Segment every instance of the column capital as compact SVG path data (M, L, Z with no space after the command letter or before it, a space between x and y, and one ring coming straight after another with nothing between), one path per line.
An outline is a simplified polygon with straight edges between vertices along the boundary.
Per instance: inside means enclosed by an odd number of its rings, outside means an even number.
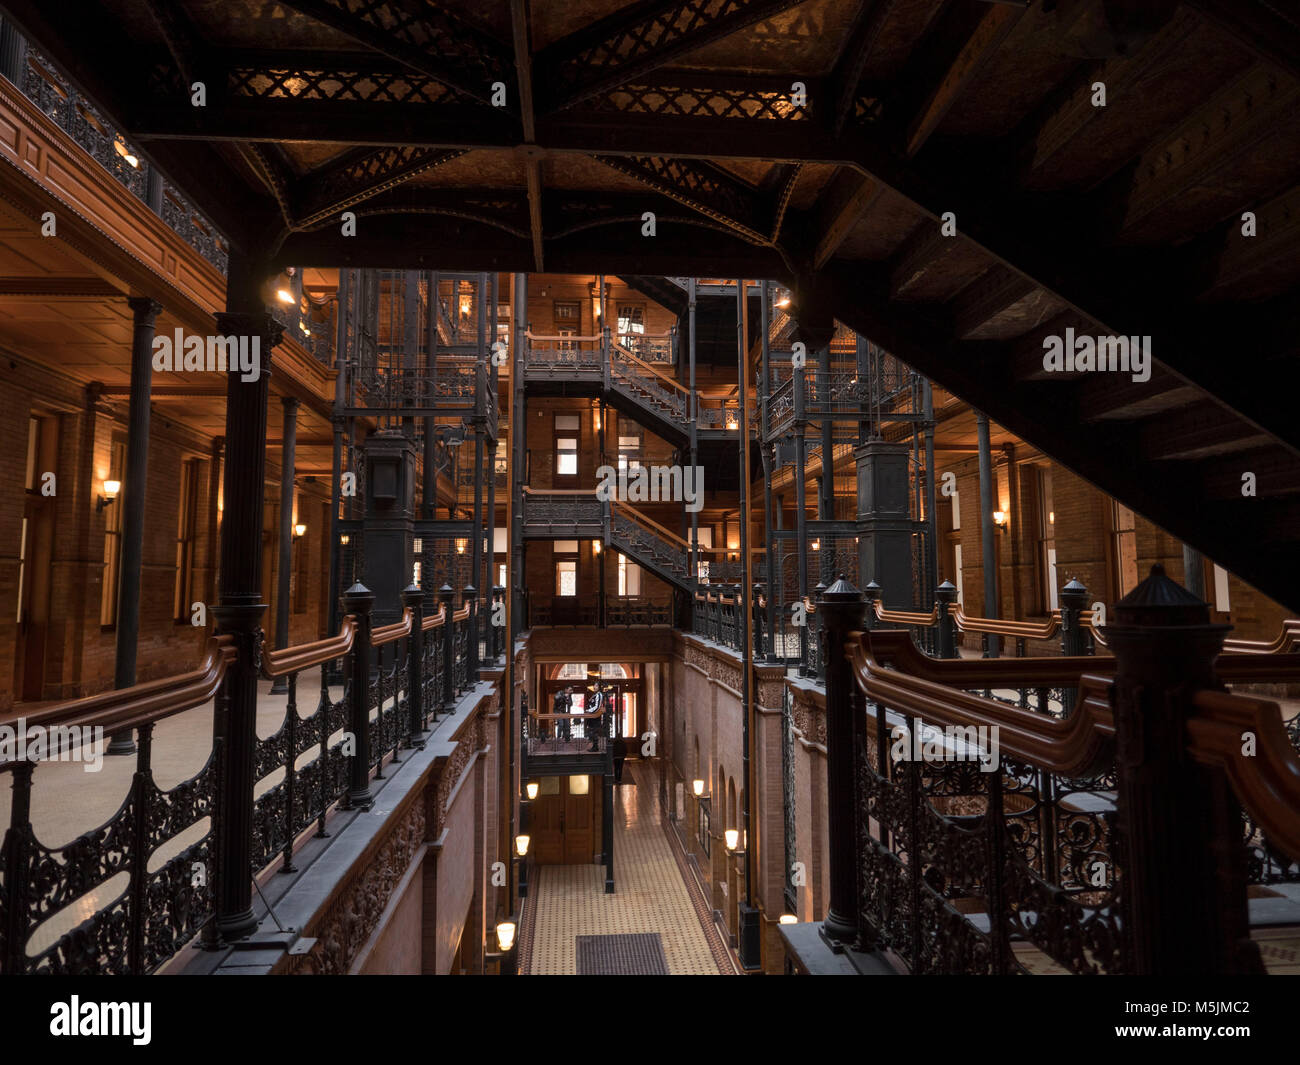
M163 305L157 300L151 297L143 296L127 297L127 303L133 313L134 323L138 326L153 326L158 314L163 310Z
M285 395L281 397L282 405L286 413L295 413L300 404L299 398L291 395Z
M217 311L214 316L218 327L222 335L243 334L260 337L269 349L280 343L285 327L270 314L264 311Z

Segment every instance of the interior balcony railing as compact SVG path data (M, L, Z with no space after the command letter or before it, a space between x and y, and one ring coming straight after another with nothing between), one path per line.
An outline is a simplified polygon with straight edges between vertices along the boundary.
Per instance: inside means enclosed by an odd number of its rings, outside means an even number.
M858 948L893 951L913 973L1139 972L1137 908L1148 916L1171 903L1166 897L1136 897L1150 882L1129 876L1151 839L1137 840L1135 826L1177 832L1178 828L1132 808L1155 794L1128 790L1116 760L1115 659L1095 657L935 660L920 653L904 631L846 632L841 611L819 641L849 658L827 678L828 713L850 722L848 764L832 750L833 774L857 781L843 854L856 855ZM1238 903L1246 922L1272 920L1245 886L1300 878L1300 750L1276 703L1207 689L1190 695L1185 752L1162 749L1155 757L1222 767L1241 806L1241 836L1224 822L1225 838L1195 840L1216 855L1241 851ZM1300 677L1300 654L1260 651L1219 654L1214 673L1230 684ZM1070 689L1078 695L1067 708L1027 707L977 695L977 691ZM1243 731L1259 738L1250 757L1243 753ZM1208 928L1188 927L1178 933L1194 938L1214 934ZM1114 836L1117 822L1130 826L1125 847Z
M230 703L231 668L239 653L233 636L212 636L201 666L187 673L40 709L24 717L26 734L41 729L45 745L4 754L0 767L13 786L9 821L0 849L0 973L143 974L154 972L190 942L217 947L218 885L241 881L273 866L290 873L305 833L324 835L330 811L369 805L372 785L404 749L423 744L426 732L439 713L451 710L476 678L470 653L471 607L425 615L421 590L408 589L400 622L371 628L372 594L356 586L342 598L346 613L337 636L275 651L253 647L264 677L287 679L288 698L281 724L272 735L254 740L252 779L241 776L218 734L206 763L195 776L166 789L158 784L152 757L154 728L171 717L215 703L215 720L225 721ZM79 752L97 727L106 735L137 733L136 768L126 800L107 821L61 846L43 843L32 821L32 795L41 784L40 763ZM218 842L232 832L244 832L242 868L222 869ZM300 714L300 683L319 670L312 711ZM210 871L207 877L195 877L196 864Z
M20 88L26 96L133 195L157 213L164 222L220 273L225 274L228 268L229 246L209 221L200 214L178 189L163 177L89 100L78 92L31 43L27 41Z
M525 595L526 627L586 627L603 626L607 628L670 626L673 622L673 605L671 597L660 595L631 596L605 595L603 602L603 615L601 597L592 595L537 595L529 593Z
M612 774L616 742L612 740L614 723L613 716L604 705L593 713L571 712L555 712L550 708L529 708L525 699L519 729L523 755L521 771L526 776L581 774L596 775Z
M608 507L597 497L596 490L538 489L525 486L523 490L523 535L527 538L591 539L603 538Z

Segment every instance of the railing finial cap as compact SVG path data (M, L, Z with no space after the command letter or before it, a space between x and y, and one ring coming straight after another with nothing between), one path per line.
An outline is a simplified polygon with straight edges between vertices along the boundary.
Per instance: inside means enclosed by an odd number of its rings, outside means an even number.
M1070 592L1086 592L1086 586L1079 581L1077 577L1072 577L1068 583L1064 586L1063 591Z
M1157 563L1152 566L1150 575L1115 605L1116 624L1138 626L1151 625L1163 627L1176 626L1202 626L1210 623L1209 604L1168 577L1162 565Z
M848 580L846 575L841 574L829 588L819 582L815 589L819 594L817 598L821 601L830 603L839 602L862 602L864 598L863 594Z
M359 581L357 581L343 593L346 596L363 596L372 594L370 590Z

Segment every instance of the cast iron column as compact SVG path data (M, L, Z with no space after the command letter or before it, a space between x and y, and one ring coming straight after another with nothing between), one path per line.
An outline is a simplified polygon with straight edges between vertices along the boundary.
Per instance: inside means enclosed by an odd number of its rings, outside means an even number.
M338 633L340 625L339 599L341 592L341 545L339 541L340 499L345 420L342 414L345 403L348 293L351 271L340 269L336 306L337 310L334 366L336 374L334 407L332 420L333 438L331 490L330 551L329 585L327 592L329 599L329 634Z
M227 941L247 936L258 924L252 909L252 823L258 677L262 637L260 621L266 608L261 592L261 574L267 415L272 351L283 329L265 310L260 291L263 273L245 259L231 256L227 285L228 311L217 315L217 327L225 338L247 338L248 347L258 353L259 373L247 382L237 370L228 374L220 570L220 602L214 610L217 634L232 636L237 653L218 698L215 731L220 745L216 808L214 812L215 924L217 934Z
M292 573L293 533L294 468L296 460L296 421L299 402L296 397L283 396L281 400L283 412L282 460L280 500L280 516L276 605L276 647L281 650L289 645L290 604ZM273 694L288 692L287 676L274 679L271 690Z
M142 559L147 486L153 339L156 319L163 307L154 299L137 297L127 300L133 312L133 332L126 469L117 505L122 507L120 580L115 649L115 689L129 688L135 684L139 633ZM129 730L112 736L106 754L130 754L136 750L132 734Z
M995 618L1000 616L998 597L998 555L996 539L996 529L993 519L995 486L992 466L989 422L987 416L981 412L977 412L978 456L979 470L984 603L984 617ZM990 633L987 637L990 658L999 657L999 636Z
M817 608L822 619L823 667L826 680L828 820L830 899L821 934L833 945L850 945L858 938L860 902L858 896L859 860L857 838L855 767L858 733L865 725L860 714L854 712L859 700L854 699L852 669L844 653L848 633L862 629L866 598L842 576L823 593Z

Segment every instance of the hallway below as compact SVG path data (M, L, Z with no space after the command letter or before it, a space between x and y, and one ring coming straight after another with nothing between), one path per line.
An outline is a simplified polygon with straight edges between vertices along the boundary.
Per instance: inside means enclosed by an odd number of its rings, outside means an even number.
M614 862L615 894L605 894L603 865L546 865L530 868L530 885L521 943L520 973L527 975L579 975L580 938L583 958L618 956L614 967L584 968L581 972L626 975L658 972L659 948L668 974L716 975L736 973L729 953L707 915L703 901L688 887L665 832L657 799L658 779L652 766L629 761L623 783L614 788Z

